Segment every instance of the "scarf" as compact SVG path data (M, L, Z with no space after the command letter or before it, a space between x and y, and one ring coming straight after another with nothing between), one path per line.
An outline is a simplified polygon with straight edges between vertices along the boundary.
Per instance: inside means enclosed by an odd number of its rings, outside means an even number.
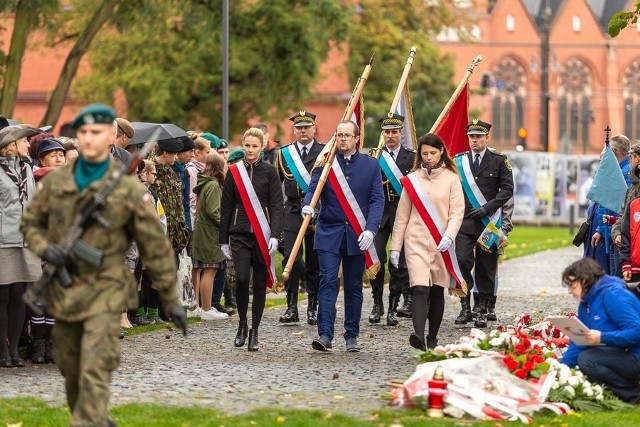
M4 171L9 178L15 183L18 188L19 192L19 199L20 203L24 206L24 202L28 199L27 190L27 163L19 159L17 161L19 168L18 174L10 167L9 162L9 158L0 158L0 166Z
M423 163L425 162L421 162L421 168L427 172L429 175L431 172L431 171L439 168L443 166L444 162L442 158L437 164L433 166L428 166L430 165Z
M97 163L91 163L86 161L81 157L79 157L76 163L74 174L74 178L79 190L82 191L93 182L102 178L108 170L110 161L110 157L107 157L103 162Z

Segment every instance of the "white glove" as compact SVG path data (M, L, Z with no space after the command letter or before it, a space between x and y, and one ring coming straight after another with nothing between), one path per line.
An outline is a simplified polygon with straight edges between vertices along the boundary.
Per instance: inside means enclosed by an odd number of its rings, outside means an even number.
M315 210L310 206L308 205L306 205L302 207L302 211L301 212L303 217L309 215L313 216L315 214Z
M278 243L279 245L278 239L274 238L270 238L268 245L268 250L270 255L274 255L272 254L275 253L278 248Z
M441 240L440 244L436 247L439 252L444 252L448 250L451 246L453 242L452 243L452 239L447 236L444 236Z
M229 244L223 244L219 246L224 255L228 260L232 260L230 248Z
M390 263L396 268L400 267L399 266L400 251L392 250L390 252Z
M374 241L374 233L368 230L366 230L359 236L358 241L360 250L365 251L369 249L372 245Z

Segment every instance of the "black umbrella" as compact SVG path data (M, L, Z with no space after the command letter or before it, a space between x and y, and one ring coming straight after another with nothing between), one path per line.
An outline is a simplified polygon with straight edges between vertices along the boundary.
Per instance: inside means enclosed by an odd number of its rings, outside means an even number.
M188 138L187 133L182 129L174 124L168 123L164 123L160 124L156 123L140 122L133 122L132 125L135 131L134 137L129 141L129 145L141 144L149 141L156 129L160 130L157 140L160 141L164 140Z

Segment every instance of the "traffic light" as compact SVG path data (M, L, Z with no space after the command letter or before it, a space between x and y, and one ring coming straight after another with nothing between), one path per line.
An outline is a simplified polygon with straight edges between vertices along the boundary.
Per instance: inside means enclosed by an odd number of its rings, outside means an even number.
M524 151L526 148L526 144L527 130L523 127L521 127L517 132L518 140L516 144L516 151Z

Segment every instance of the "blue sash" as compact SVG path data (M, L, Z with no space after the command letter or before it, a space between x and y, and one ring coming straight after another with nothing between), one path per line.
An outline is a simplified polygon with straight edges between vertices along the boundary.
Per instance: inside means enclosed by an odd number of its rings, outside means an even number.
M311 180L311 176L305 167L300 156L297 151L294 142L281 150L284 159L286 164L303 193L307 191Z
M379 163L383 172L384 172L387 178L398 195L401 195L403 188L400 179L404 176L391 156L387 151L382 150L382 154L379 159Z

